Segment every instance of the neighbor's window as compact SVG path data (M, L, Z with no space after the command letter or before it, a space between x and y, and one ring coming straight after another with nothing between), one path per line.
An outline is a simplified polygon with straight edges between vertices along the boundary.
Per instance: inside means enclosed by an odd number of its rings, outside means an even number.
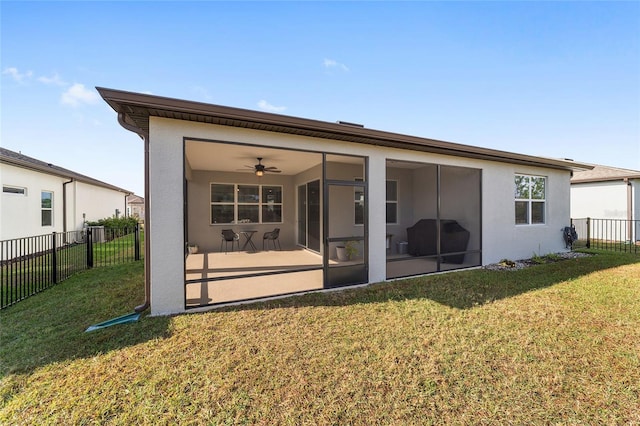
M398 182L394 180L386 180L386 224L397 224L398 208Z
M515 224L545 224L546 187L546 178L541 176L519 175L515 175Z
M210 187L211 191L211 224L252 223L282 223L282 186L233 184L212 183Z
M12 194L22 195L26 195L26 188L22 187L3 185L3 193Z
M41 226L52 226L53 222L53 193L48 191L41 191Z

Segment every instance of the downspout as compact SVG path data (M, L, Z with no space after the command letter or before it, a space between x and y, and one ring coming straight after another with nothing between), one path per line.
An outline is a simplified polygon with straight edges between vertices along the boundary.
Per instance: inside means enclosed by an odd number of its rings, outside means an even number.
M66 185L75 181L72 179L68 181L63 183L63 232L66 236L67 228L67 196Z
M125 121L125 114L122 112L118 112L118 123L124 128L139 135L143 139L144 143L144 206L145 210L144 215L145 230L144 235L144 268L145 274L144 278L145 294L144 302L140 305L134 308L135 312L139 313L144 311L150 307L150 233L148 229L150 222L149 195L149 133L135 126L130 124Z
M628 177L623 179L627 187L627 218L628 230L627 230L629 238L631 242L633 241L632 234L633 230L632 199L632 182Z

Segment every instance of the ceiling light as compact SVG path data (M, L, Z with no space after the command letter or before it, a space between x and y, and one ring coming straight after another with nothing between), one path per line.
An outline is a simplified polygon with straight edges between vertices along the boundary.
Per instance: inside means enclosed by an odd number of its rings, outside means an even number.
M261 177L265 174L264 173L262 170L256 170L255 173L256 176Z

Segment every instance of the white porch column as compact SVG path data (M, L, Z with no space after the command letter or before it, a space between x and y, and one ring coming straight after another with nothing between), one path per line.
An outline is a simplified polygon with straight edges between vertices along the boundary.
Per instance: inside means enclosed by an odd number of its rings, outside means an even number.
M150 278L151 282L151 315L160 315L185 312L184 260L183 173L183 143L181 134L174 134L165 126L153 126L155 120L151 116L150 125L150 168L149 172L150 182L149 188L150 196L150 223L146 225L146 232L150 232L151 246Z
M369 212L369 282L373 283L386 280L386 157L380 153L375 153L369 157Z

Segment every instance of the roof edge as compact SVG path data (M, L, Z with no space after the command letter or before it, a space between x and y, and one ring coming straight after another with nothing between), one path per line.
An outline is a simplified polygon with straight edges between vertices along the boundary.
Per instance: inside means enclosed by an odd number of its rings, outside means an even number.
M188 114L214 117L264 125L278 126L292 129L324 133L328 139L332 136L351 137L368 140L372 144L421 151L425 151L483 159L493 161L522 164L573 171L592 170L593 165L562 159L553 159L450 142L390 132L323 121L212 104L100 87L95 87L103 99L118 113L124 113L134 122L135 118L130 116L130 111L125 111L124 105L136 106L145 109L148 128L149 108Z
M590 178L578 179L572 178L570 183L587 183L606 182L619 181L632 180L636 180L636 179L640 180L640 174L636 175L621 176L613 177L604 177L596 178L598 177Z
M0 162L22 168L73 180L80 182L108 189L114 190L129 195L135 194L133 192L99 180L53 165L47 167L25 160L0 155ZM32 157L24 156L30 158Z

